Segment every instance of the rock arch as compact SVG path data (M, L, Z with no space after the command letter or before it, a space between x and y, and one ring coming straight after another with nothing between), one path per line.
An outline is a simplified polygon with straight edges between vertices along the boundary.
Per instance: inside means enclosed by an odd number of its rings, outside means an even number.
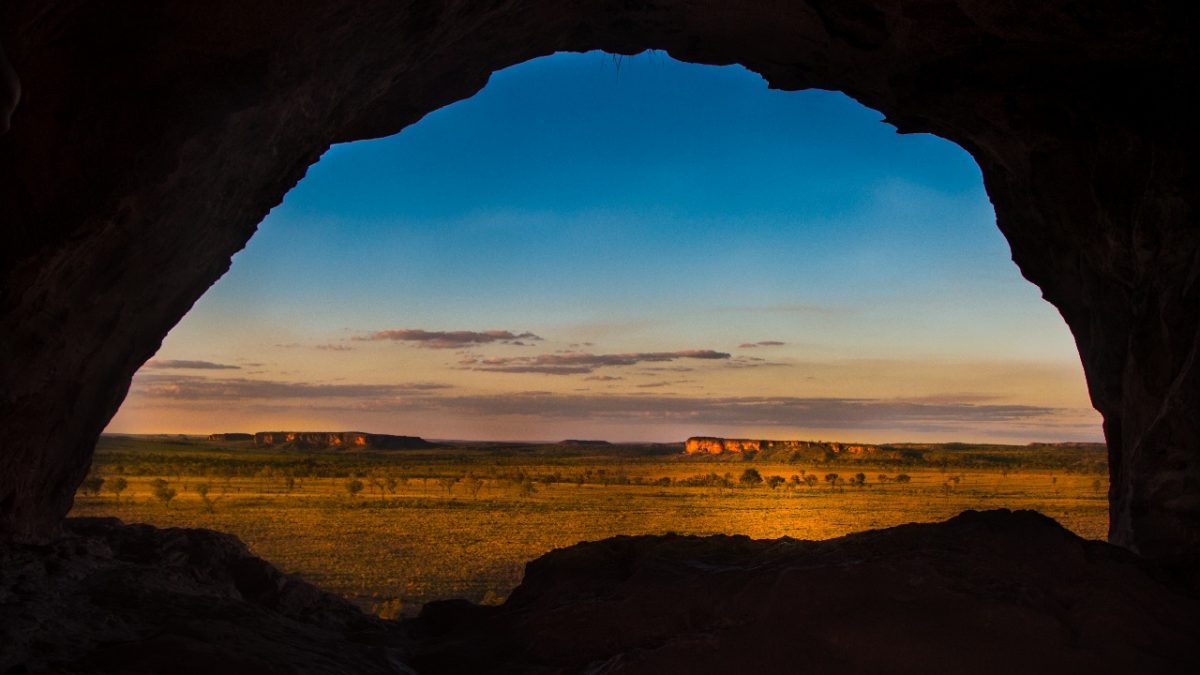
M741 63L781 89L834 88L881 112L902 132L932 132L960 144L976 158L1015 262L1064 316L1078 343L1093 403L1103 415L1111 462L1111 540L1153 557L1192 557L1200 550L1200 230L1196 222L1196 132L1182 102L1196 80L1195 11L1184 3L1048 0L1035 6L977 0L800 0L788 3L748 3L729 0L557 0L290 2L279 0L140 4L14 0L0 8L0 38L19 81L20 102L0 143L0 327L0 533L34 539L54 532L89 465L94 441L125 395L132 375L194 302L222 273L268 211L332 143L393 134L433 110L477 92L495 70L558 50L664 51L681 60L709 64Z

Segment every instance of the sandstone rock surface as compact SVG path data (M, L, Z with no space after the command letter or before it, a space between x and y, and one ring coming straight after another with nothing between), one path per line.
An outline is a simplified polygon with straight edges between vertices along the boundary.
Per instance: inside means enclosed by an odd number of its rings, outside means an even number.
M281 432L256 432L253 437L255 445L259 447L277 447L284 446L299 449L319 449L323 450L354 449L374 449L383 450L406 449L424 449L438 447L436 443L431 443L419 437L357 432Z
M898 449L868 444L857 444L819 441L738 439L709 437L691 437L685 442L685 453L691 455L745 454L765 452L780 453L797 453L809 460L839 459L844 460L897 460L905 458L920 459L920 452L914 450L906 452Z

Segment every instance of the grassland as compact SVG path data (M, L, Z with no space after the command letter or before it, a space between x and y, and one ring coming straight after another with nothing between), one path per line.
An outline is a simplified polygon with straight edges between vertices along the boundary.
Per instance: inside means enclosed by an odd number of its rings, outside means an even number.
M73 516L111 516L163 526L202 527L235 533L255 552L283 568L385 615L411 615L429 600L458 597L487 602L501 601L519 581L525 562L553 548L615 535L674 532L689 534L739 533L758 538L824 538L906 522L941 520L969 508L1037 509L1084 537L1103 538L1107 527L1107 481L1102 450L1094 446L923 446L923 460L900 463L791 464L778 458L684 457L672 446L571 447L467 444L430 451L375 453L262 452L248 443L215 443L183 437L105 437L98 448L91 481L77 497ZM749 468L768 481L743 483L741 477ZM785 480L775 488L766 485L772 475Z

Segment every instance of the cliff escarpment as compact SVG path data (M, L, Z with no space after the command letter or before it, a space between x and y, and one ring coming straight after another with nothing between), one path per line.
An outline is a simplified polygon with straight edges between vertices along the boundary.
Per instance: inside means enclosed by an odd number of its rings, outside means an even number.
M896 461L921 459L922 453L918 450L867 444L856 444L820 441L785 440L732 439L713 437L692 437L685 442L685 453L689 455L762 454L766 457L811 462L858 460Z
M419 437L357 432L315 432L275 431L254 433L253 439L256 447L267 447L312 450L382 450L425 449L434 448L439 446Z

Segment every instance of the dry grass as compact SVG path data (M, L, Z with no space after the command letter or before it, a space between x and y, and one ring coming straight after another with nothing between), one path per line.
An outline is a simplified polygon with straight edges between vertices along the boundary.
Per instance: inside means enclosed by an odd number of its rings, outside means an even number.
M489 602L503 599L520 580L524 562L554 548L616 535L674 532L688 534L740 533L759 538L788 537L818 539L908 522L941 520L966 509L1037 509L1086 538L1103 538L1107 527L1107 483L1102 476L1035 470L1014 471L901 469L912 477L910 484L879 483L878 474L896 475L897 469L870 469L867 486L834 488L823 481L814 487L744 488L538 483L534 494L525 494L511 479L487 478L474 498L460 482L449 495L436 476L449 474L445 465L420 466L408 462L405 471L428 478L412 478L381 497L364 477L365 491L353 497L344 489L349 478L303 478L288 492L281 476L216 478L185 474L129 476L129 487L118 500L109 493L78 498L72 515L109 516L161 526L205 527L237 534L258 554L291 572L385 614L414 614L425 601L454 597ZM739 475L745 464L680 462L660 459L625 466L621 471L631 480L647 482L663 477L678 479L710 471ZM179 493L168 505L153 496L151 480L165 478ZM799 474L803 466L753 463L763 476ZM847 478L859 468L806 467L820 476L834 470ZM210 484L211 511L195 489L199 483ZM531 460L526 472L539 475L537 460ZM561 473L566 465L557 459L552 470ZM97 473L106 475L102 460Z

